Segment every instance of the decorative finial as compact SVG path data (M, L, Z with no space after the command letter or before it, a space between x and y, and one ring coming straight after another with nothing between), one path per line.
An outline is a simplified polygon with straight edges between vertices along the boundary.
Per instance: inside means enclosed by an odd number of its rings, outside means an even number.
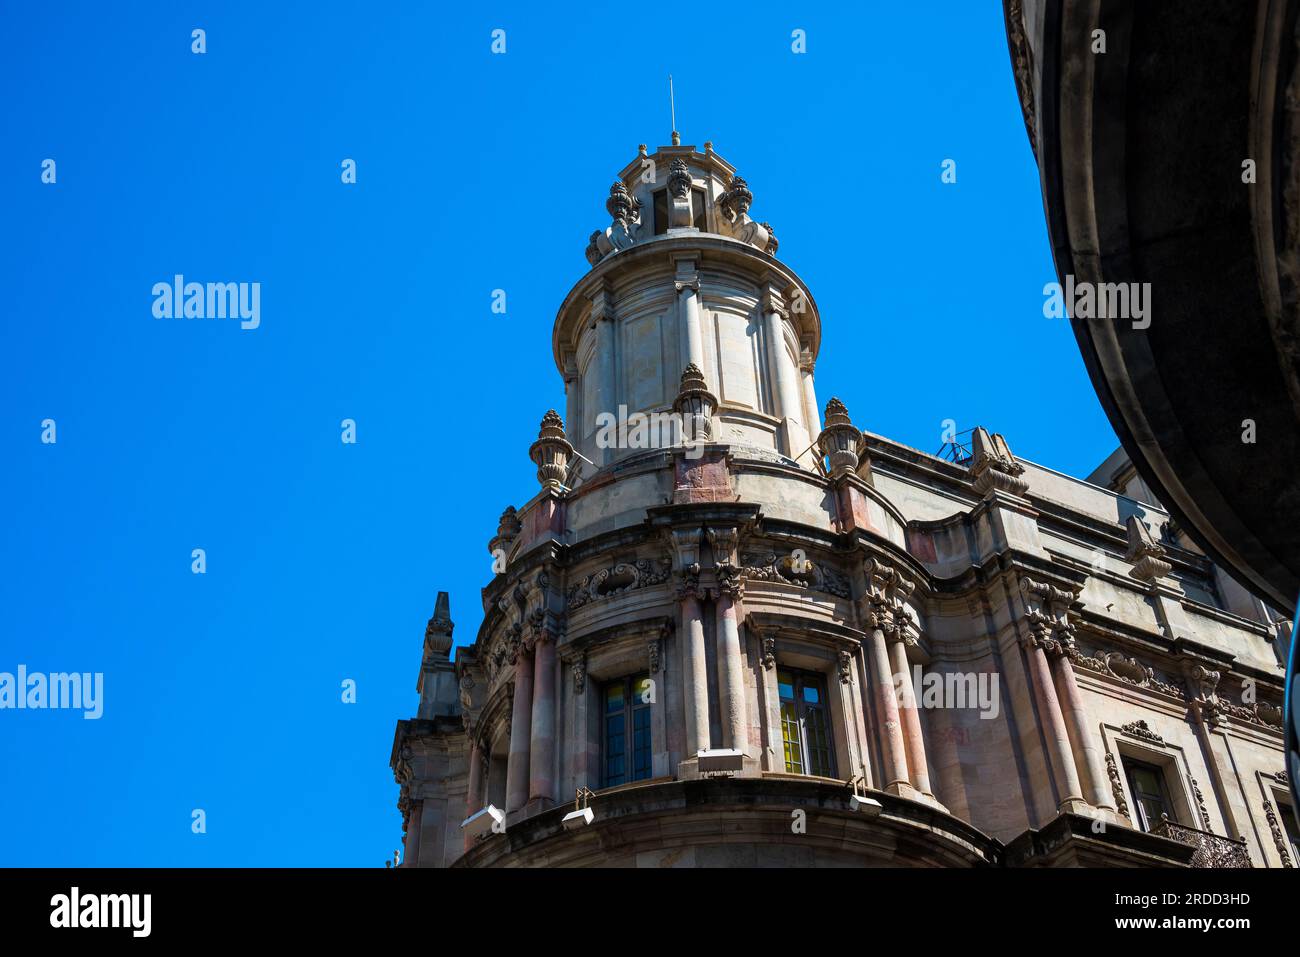
M838 398L832 397L827 404L825 412L825 426L817 439L819 450L829 458L831 478L836 478L856 472L858 464L858 455L862 442L862 434L852 423L845 406Z
M567 471L567 464L574 447L566 440L563 420L555 410L548 410L541 422L538 440L530 447L529 454L532 461L538 465L537 479L545 489L561 490Z
M438 592L434 613L427 623L425 635L425 650L436 659L447 659L452 646L453 623L450 618L449 605L449 597L447 592Z
M683 433L690 432L684 437L689 441L700 442L712 440L712 417L718 407L718 399L709 390L704 375L693 362L685 367L681 377L679 391L672 408L682 417Z

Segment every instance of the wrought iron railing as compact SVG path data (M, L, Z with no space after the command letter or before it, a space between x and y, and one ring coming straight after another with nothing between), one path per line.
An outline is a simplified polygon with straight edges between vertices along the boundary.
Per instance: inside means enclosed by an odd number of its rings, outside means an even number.
M1167 816L1163 815L1161 821L1152 829L1152 833L1196 848L1189 866L1200 868L1252 868L1245 839L1236 840L1169 820Z

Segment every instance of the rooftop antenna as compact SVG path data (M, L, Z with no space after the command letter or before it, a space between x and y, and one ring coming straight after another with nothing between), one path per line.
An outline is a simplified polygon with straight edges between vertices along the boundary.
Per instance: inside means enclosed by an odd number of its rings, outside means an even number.
M676 128L675 113L675 103L672 74L669 75L670 96L670 107L672 123L672 129L671 138L673 146L680 146L680 136Z

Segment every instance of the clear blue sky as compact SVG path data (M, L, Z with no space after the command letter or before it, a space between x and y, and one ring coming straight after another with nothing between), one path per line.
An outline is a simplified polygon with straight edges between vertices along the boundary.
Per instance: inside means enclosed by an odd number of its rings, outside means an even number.
M641 144L668 140L667 73L676 76L678 125L687 143L712 142L751 184L755 217L775 225L782 259L802 274L817 298L824 322L818 396L843 398L860 426L934 452L944 418L1004 431L1017 455L1084 476L1117 445L1090 387L1066 321L1044 319L1042 286L1053 279L1034 164L1014 91L999 5L951 1L922 9L895 4L745 4L700 24L673 9L524 5L182 3L32 4L8 9L0 41L4 309L0 393L4 533L0 540L0 670L104 672L104 717L93 722L63 711L0 711L0 865L379 865L400 840L397 794L387 763L395 719L412 714L422 634L438 589L450 590L458 644L474 639L491 562L485 546L505 505L525 502L537 488L527 450L544 410L564 404L549 345L554 309L584 272L587 235L609 222L602 205L611 181ZM151 287L174 276L262 283L261 328L154 320ZM357 420L358 444L340 443L342 418ZM358 184L340 183L342 159L357 160ZM508 314L491 314L492 289L508 291ZM957 160L958 184L940 184L943 159ZM207 550L207 574L191 574L191 549ZM490 54L490 32L507 30L507 54ZM57 445L40 443L44 418L57 420ZM206 810L207 834L190 833L193 808ZM193 28L207 30L207 53L191 53ZM807 54L790 52L793 29L807 31ZM45 158L57 161L57 183L40 182ZM340 702L346 678L357 681L357 704Z

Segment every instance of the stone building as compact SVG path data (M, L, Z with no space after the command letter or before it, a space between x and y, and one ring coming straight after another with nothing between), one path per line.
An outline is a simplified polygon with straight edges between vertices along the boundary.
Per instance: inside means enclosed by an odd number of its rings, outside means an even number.
M526 503L507 507L488 546L497 573L481 592L485 617L475 641L450 660L453 621L445 592L426 628L416 716L398 722L391 758L405 830L404 866L1066 865L1291 866L1297 857L1282 758L1281 693L1289 622L1225 576L1187 541L1118 454L1085 482L1017 458L1004 437L979 427L933 456L863 431L836 398L821 411L813 383L822 325L813 292L780 260L773 226L753 220L749 186L707 142L702 150L674 144L638 153L609 190L609 226L590 235L587 271L560 306L553 330L554 359L565 384L565 418L547 411L530 452L540 486Z

